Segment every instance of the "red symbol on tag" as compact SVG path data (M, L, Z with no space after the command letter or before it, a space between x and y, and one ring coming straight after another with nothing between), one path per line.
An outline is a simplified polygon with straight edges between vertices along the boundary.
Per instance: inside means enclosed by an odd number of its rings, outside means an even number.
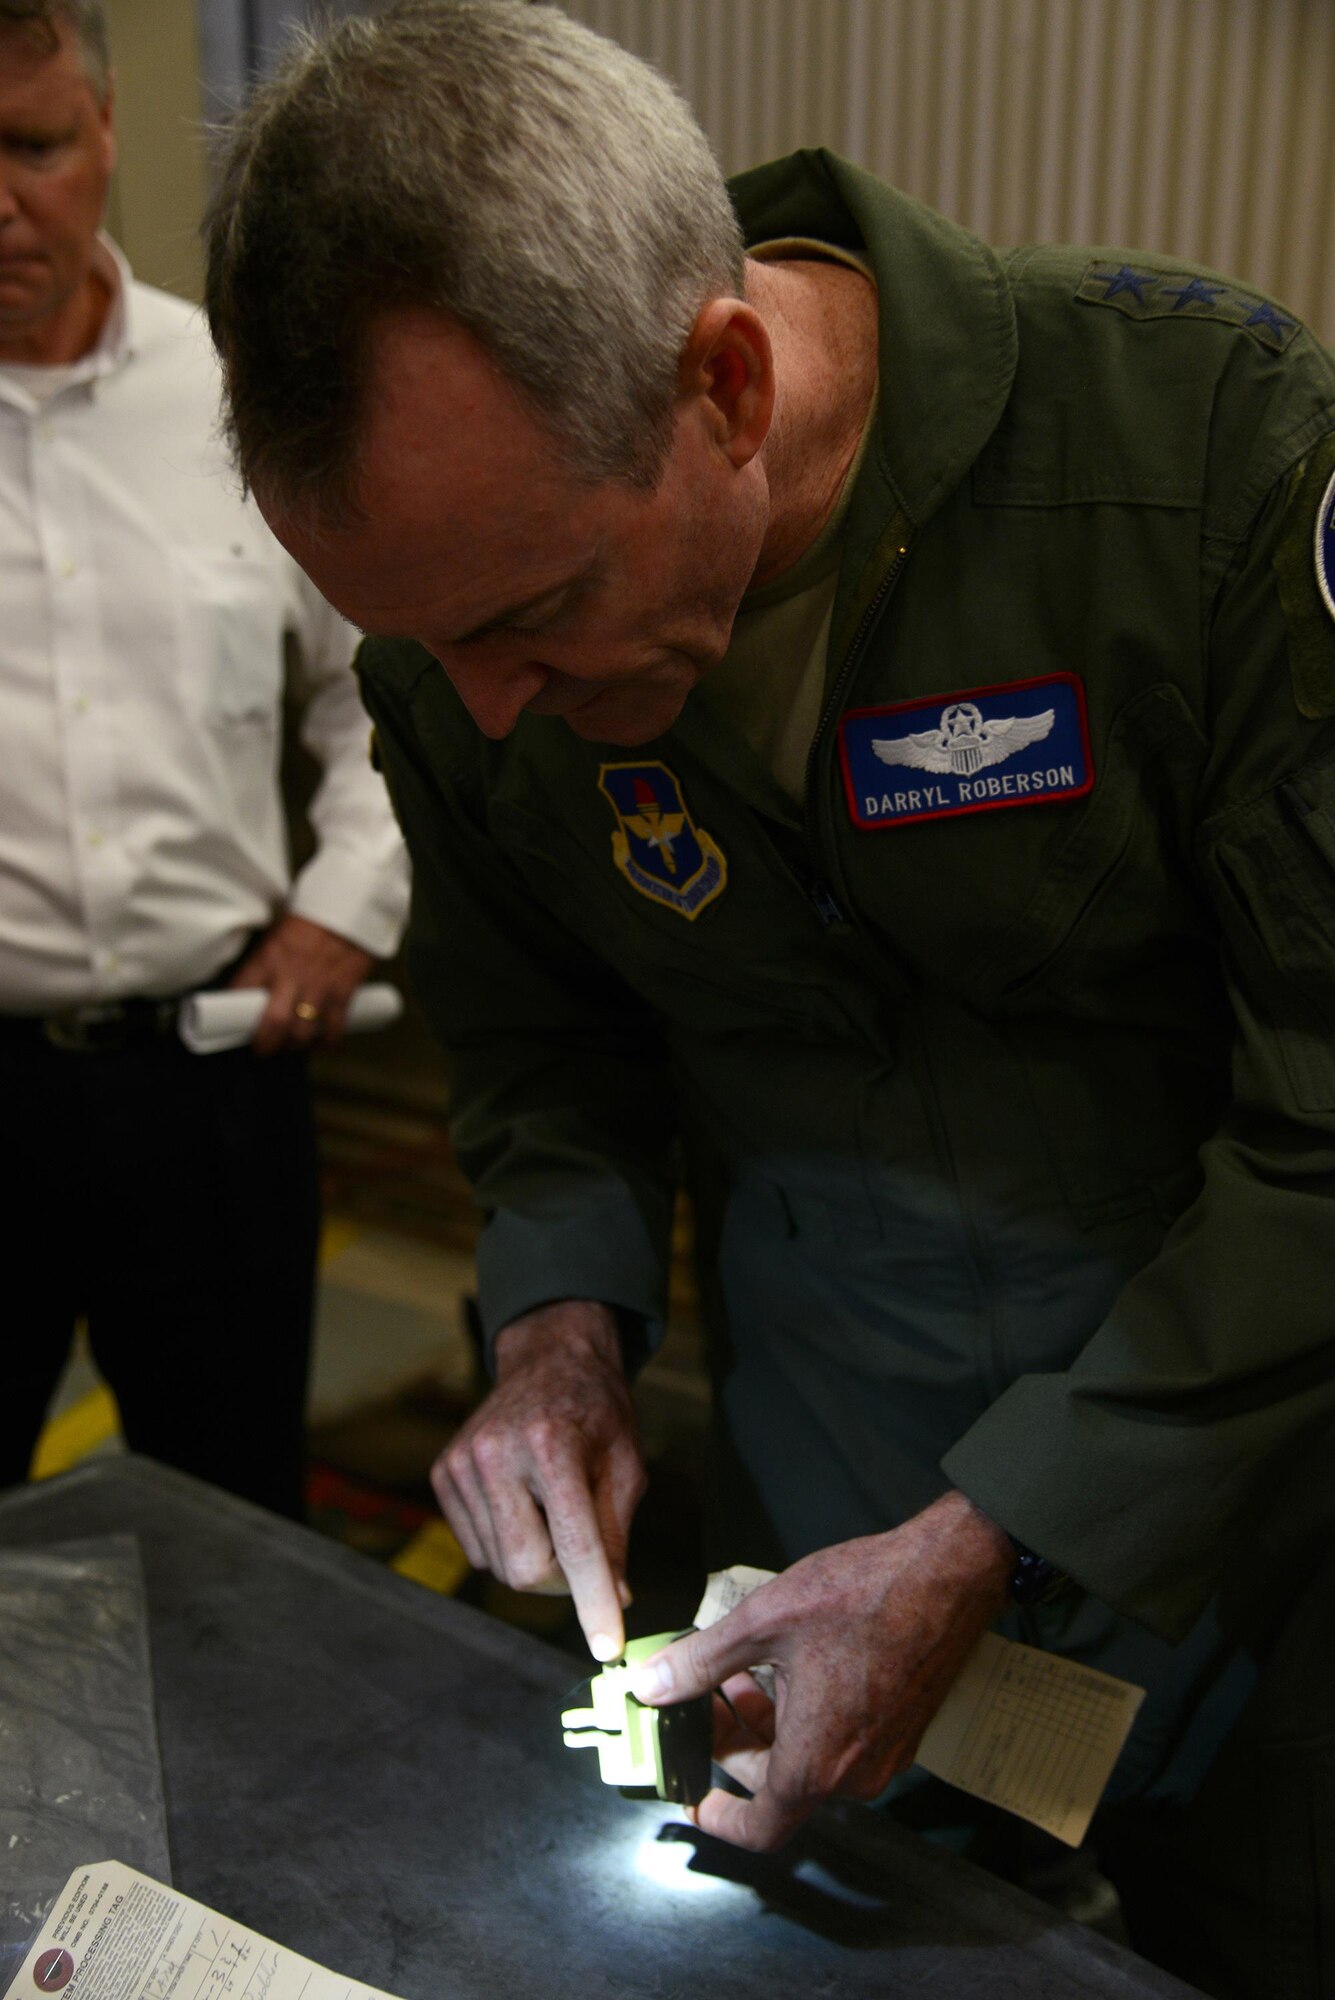
M74 1971L74 1961L70 1952L61 1946L43 1953L36 1962L33 1975L36 1988L42 1992L57 1992L66 1986Z

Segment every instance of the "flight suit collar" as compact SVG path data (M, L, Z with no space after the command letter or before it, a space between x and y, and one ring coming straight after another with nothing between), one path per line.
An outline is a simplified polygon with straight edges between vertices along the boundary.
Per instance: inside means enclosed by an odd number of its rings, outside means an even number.
M971 233L825 149L800 152L738 176L729 185L748 245L785 236L806 236L838 245L865 257L875 270L879 307L879 402L876 433L855 485L845 532L830 651L832 674L900 549L967 474L999 422L1010 394L1017 365L1018 339L1010 288L997 256Z
M969 469L997 425L1010 393L1018 357L1015 315L1005 275L994 253L972 234L827 150L801 152L738 176L730 186L748 244L788 235L814 237L862 254L871 262L878 284L880 397L875 453L868 454L913 527L921 526Z

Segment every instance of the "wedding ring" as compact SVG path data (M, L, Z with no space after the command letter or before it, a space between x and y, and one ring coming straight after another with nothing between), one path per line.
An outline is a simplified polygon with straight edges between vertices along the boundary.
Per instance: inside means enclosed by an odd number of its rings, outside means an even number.
M318 1021L320 1017L318 1008L310 1002L304 999L296 1002L293 1009L295 1016L302 1021L314 1023Z

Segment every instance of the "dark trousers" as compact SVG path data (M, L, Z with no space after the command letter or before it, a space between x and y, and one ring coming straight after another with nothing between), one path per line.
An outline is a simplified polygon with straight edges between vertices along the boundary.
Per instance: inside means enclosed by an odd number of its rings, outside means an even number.
M1314 1552L1309 1540L1275 1574L1285 1584L1283 1608L1254 1646L1258 1674L1251 1697L1195 1797L1185 1807L1110 1811L1101 1816L1100 1861L1118 1888L1131 1937L1141 1951L1218 2000L1335 2000L1335 1580L1335 1556L1328 1541Z
M128 1446L292 1517L301 1513L304 1415L319 1225L316 1155L306 1065L296 1054L259 1059L248 1050L193 1057L172 1037L153 1037L120 1049L87 1053L55 1049L33 1027L0 1024L1 1168L8 1293L0 1402L0 1485L22 1481L78 1320L85 1315L94 1359L115 1393Z

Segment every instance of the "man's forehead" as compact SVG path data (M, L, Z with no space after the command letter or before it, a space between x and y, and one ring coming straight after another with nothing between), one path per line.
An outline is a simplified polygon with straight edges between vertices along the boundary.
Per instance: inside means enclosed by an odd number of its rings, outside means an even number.
M376 328L355 495L360 518L348 526L312 534L278 516L270 524L327 596L369 631L430 616L439 628L466 632L586 571L602 529L608 492L579 482L563 467L550 439L472 336L456 324L432 313L398 313Z
M470 495L451 497L434 482L386 473L380 479L363 481L358 492L364 517L344 528L317 529L271 514L270 526L324 594L353 622L367 631L415 634L424 630L459 638L513 610L557 590L589 570L599 543L598 523L529 491L519 504L507 505L503 490L482 481Z
M402 463L424 458L443 470L453 463L467 471L478 461L490 466L509 466L545 483L567 479L556 444L474 335L448 315L420 310L400 310L383 316L371 329L361 457L364 478L372 482Z
M58 101L68 104L72 94L86 93L95 105L96 100L75 33L69 23L60 16L51 24L57 38L53 43L45 34L37 34L34 23L0 22L0 103L8 114L11 110L44 110Z

